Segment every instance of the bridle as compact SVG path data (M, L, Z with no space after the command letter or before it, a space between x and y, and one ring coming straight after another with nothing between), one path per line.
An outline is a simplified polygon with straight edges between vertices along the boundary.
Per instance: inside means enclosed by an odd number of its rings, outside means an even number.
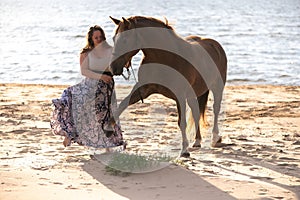
M130 62L129 60L127 64L126 63L127 77L124 73L124 71L122 74L123 78L127 81L129 81L131 73L129 69L130 67L131 69L135 83L136 85L137 83L138 82L136 78L135 73L131 64L131 59ZM140 99L142 102L143 103L144 103L143 98L140 92L139 88L137 89L140 97Z
M124 73L124 72L121 74L126 81L129 81L131 74L129 70L129 68L131 68L134 75L134 72L131 64L131 60L127 62L125 66L125 67L127 71L127 77Z

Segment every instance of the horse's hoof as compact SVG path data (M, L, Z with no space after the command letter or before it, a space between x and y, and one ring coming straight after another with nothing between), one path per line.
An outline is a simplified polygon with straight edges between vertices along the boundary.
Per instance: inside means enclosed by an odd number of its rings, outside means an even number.
M125 151L127 146L127 142L126 141L122 141L123 149L123 151Z
M190 157L190 153L188 152L183 152L185 153L181 153L181 157L185 157L186 158Z
M192 147L199 148L201 148L201 144L199 143L194 143Z
M95 155L90 155L90 157L92 160L96 160L96 159Z
M222 137L220 136L216 139L213 138L213 140L211 146L214 147L220 147L220 146L222 143Z
M70 146L71 144L71 139L67 137L65 137L63 143L64 147Z
M114 131L108 130L104 130L104 132L107 138L111 137L113 135Z
M115 132L115 131L112 125L110 124L106 125L103 127L103 130L107 138L111 137Z

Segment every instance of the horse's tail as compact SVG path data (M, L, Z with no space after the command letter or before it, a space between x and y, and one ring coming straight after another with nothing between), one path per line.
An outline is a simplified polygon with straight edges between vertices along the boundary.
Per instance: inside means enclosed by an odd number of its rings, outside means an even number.
M197 98L199 105L199 110L200 114L199 125L205 128L209 125L207 121L206 114L207 106L209 91ZM196 132L195 128L199 128L197 127L195 127L195 122L192 114L192 110L190 108L188 111L187 117L188 115L187 122L187 127L186 131L190 140L194 140Z
M206 115L207 105L208 100L209 90L207 92L202 95L203 96L198 97L199 106L200 110L200 125L205 128L209 125L207 121Z

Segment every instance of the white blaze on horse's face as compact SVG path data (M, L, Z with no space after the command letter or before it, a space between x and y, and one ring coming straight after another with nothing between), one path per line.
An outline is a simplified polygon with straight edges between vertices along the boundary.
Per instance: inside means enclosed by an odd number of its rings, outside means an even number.
M125 65L124 59L121 57L123 56L121 52L122 52L122 49L119 49L124 45L118 45L127 41L121 37L121 34L116 34L113 39L114 41L114 46L112 54L112 57L110 65L111 70L114 75L118 75L122 74L123 70L123 68Z
M112 71L114 75L118 75L122 74L123 70L124 67L128 67L130 62L132 58L139 50L135 36L136 36L135 29L133 29L122 31L123 29L118 28L115 36L114 37L114 45L111 65L111 71Z

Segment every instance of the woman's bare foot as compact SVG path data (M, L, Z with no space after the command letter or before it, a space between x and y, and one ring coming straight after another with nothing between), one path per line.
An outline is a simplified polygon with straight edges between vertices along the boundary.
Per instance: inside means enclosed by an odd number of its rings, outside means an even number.
M70 146L71 142L71 139L66 137L65 138L63 142L63 144L65 147Z

